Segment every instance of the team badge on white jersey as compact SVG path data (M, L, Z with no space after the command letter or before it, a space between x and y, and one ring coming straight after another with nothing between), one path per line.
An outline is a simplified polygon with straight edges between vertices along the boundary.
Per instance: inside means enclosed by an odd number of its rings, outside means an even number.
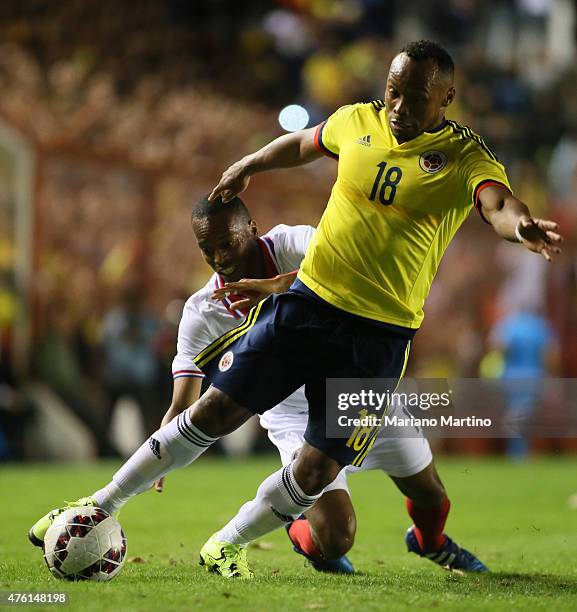
M428 173L433 174L442 170L447 165L447 157L444 152L437 150L431 150L423 153L419 159L419 164L422 170Z

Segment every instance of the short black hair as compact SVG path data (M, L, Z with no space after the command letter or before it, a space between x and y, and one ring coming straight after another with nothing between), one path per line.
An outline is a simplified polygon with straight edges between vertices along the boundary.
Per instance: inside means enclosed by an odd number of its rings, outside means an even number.
M252 217L243 201L237 196L228 202L223 203L221 196L217 196L213 201L208 201L208 195L205 195L193 206L191 218L194 222L195 219L204 219L220 213L226 213L241 220L250 221Z
M430 59L434 60L439 70L445 74L452 77L454 74L454 63L452 58L448 52L440 45L434 41L426 40L419 40L408 43L400 52L405 54L412 59L419 62Z

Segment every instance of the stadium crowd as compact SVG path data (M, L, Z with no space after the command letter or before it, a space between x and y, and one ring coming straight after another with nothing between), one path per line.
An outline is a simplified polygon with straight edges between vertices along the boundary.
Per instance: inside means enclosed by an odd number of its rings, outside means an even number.
M0 117L24 136L36 152L34 267L31 285L33 331L27 371L15 371L10 356L9 330L14 320L8 297L18 291L13 275L13 237L0 227L2 276L6 278L0 296L4 415L17 404L22 418L30 418L31 399L7 394L20 392L19 376L42 381L85 421L100 442L98 453L113 453L102 431L108 426L112 402L125 391L138 399L149 430L162 415L170 395L170 365L181 300L198 288L209 273L196 252L187 222L191 202L205 193L227 163L280 133L275 116L281 106L296 102L307 108L313 125L344 103L381 97L386 67L402 42L427 35L447 45L456 57L458 98L449 115L481 133L508 168L512 185L538 216L546 212L562 223L567 240L562 259L549 269L518 256L514 246L501 244L473 214L448 252L428 304L425 323L416 340L412 368L421 375L478 376L492 327L506 312L523 307L546 314L561 342L561 375L577 376L576 298L577 182L577 70L547 33L549 25L566 3L451 0L424 3L369 0L280 0L276 3L221 0L209 3L143 0L138 7L109 0L81 0L53 5L35 0L0 5ZM329 160L299 171L299 179L287 184L281 172L257 179L245 198L264 231L276 223L317 223L335 170ZM143 359L133 382L127 372L124 389L110 377L110 346L129 338ZM15 443L5 453L24 453ZM125 315L130 303L140 314ZM9 207L9 197L1 197L2 206Z

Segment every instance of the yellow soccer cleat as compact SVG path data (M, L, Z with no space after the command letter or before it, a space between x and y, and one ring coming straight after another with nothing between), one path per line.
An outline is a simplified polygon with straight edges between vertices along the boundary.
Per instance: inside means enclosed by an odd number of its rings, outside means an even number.
M47 531L54 519L64 511L70 508L86 506L98 506L92 497L85 497L73 502L66 502L65 506L51 511L38 520L30 529L28 533L28 538L33 545L40 547L44 547L44 538Z
M248 566L246 546L233 544L226 542L220 542L215 540L216 533L205 543L200 552L200 559L199 564L205 566L208 572L215 573L227 578L235 578L250 579L255 576Z

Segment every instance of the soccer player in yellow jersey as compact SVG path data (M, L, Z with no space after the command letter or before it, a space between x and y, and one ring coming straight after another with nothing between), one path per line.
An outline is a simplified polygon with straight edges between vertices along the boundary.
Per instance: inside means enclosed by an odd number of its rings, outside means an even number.
M402 375L411 338L423 320L423 306L444 251L473 206L503 239L517 241L550 261L561 240L556 223L532 218L526 205L514 197L503 167L481 138L466 127L445 118L445 112L455 97L453 61L447 52L434 42L421 41L408 45L394 58L388 75L384 100L342 107L320 126L278 138L261 150L240 160L226 171L212 193L226 200L245 189L252 173L311 162L323 153L338 160L338 174L327 206L291 291L316 303L309 310L311 330L307 329L307 318L286 317L279 304L268 322L310 339L287 357L287 365L319 358L316 370L322 378L330 368L322 365L330 349L362 353L359 362L341 370L343 376L376 376L373 360L379 360L367 335L349 336L340 347L330 335L331 326L338 326L338 333L348 334L353 318L373 327L377 344L386 349L388 362L379 375L393 378ZM251 512L258 512L258 502L267 496L271 506L288 515L288 506L278 507L273 504L283 494L295 503L309 501L328 483L342 464L355 463L366 455L370 440L355 457L342 442L340 448L326 440L311 414L305 444L289 475L284 475L285 484L265 481L252 501L204 546L204 559L218 570L220 562L209 554L217 541L244 545L248 537L262 534L262 525L249 525ZM449 507L446 496L437 507L428 505L426 490L433 491L436 473L432 467L409 485L425 494L423 507L408 500L408 509L415 523L405 537L410 550L448 567L479 571L485 566L442 534ZM230 395L248 407L254 392L231 383ZM272 353L291 349L278 333L268 348ZM316 316L326 316L326 337L316 333ZM213 373L213 384L226 391L225 375ZM210 373L212 356L200 354L201 365ZM231 349L234 356L251 342L251 329L243 346ZM316 403L312 384L308 404ZM264 376L268 377L277 365L272 363ZM255 309L253 328L258 326L258 314Z
M160 429L127 461L95 501L111 511L176 467L190 464L221 436L231 432L256 413L264 413L304 384L310 412L304 443L294 461L264 480L256 494L223 529L212 536L201 551L201 562L212 571L228 577L251 577L245 553L248 542L294 520L311 507L346 464L360 465L370 449L376 432L353 438L327 437L326 378L402 378L412 339L423 318L422 309L445 248L474 205L501 238L519 243L549 260L558 252L561 239L554 222L532 218L526 205L513 196L503 167L482 140L469 129L444 118L454 96L452 58L438 44L426 40L407 45L392 61L386 84L385 100L342 107L320 126L283 136L226 169L210 197L228 201L246 188L253 173L305 164L325 154L338 159L338 175L327 206L295 281L288 291L261 300L238 327L218 338L194 359L213 384L203 396L178 417ZM396 483L413 500L408 507L414 524L405 537L409 550L450 568L483 571L484 565L442 533L450 505L432 463L422 472Z

